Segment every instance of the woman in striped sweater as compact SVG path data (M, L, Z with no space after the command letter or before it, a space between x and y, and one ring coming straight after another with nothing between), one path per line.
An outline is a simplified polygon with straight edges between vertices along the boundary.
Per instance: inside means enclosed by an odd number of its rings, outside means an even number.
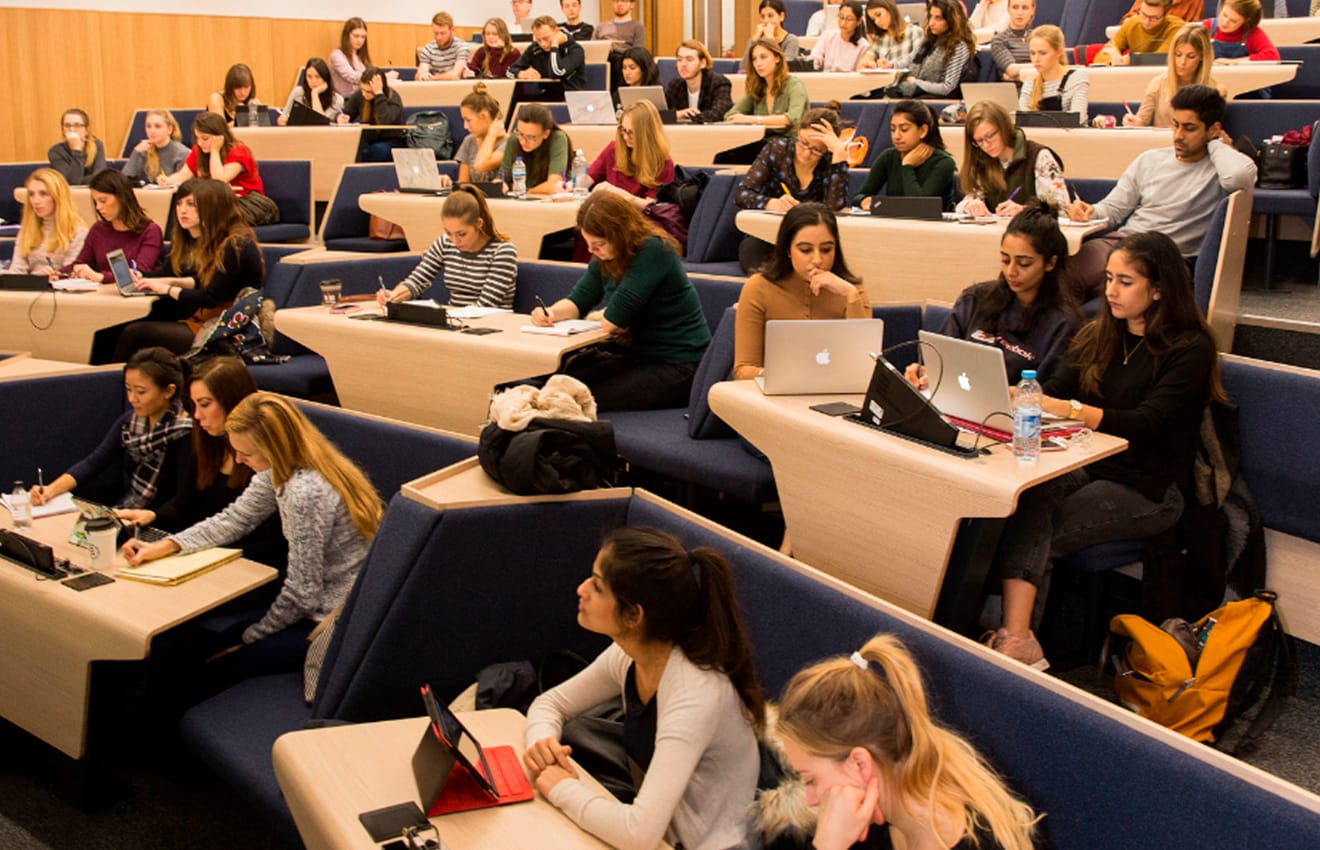
M443 232L430 247L407 278L387 293L383 288L377 294L378 303L419 298L431 285L443 271L443 285L449 292L448 304L456 307L474 305L486 307L512 308L515 290L517 270L517 248L497 231L489 208L481 191L468 183L454 188L442 207Z

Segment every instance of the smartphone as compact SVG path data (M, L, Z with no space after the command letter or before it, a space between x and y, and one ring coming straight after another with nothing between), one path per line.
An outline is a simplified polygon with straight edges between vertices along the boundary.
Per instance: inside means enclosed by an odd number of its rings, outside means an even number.
M502 329L486 326L465 327L461 332L466 334L481 335L499 333Z
M830 402L810 406L810 409L830 416L841 416L852 415L860 413L860 407L846 402Z
M63 585L77 591L82 591L114 582L113 578L104 574L96 572L89 572L82 575L63 581Z

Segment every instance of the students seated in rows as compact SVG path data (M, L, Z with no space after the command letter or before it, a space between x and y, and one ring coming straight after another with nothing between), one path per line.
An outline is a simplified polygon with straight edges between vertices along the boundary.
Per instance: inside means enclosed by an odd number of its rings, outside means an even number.
M62 115L61 124L64 139L48 148L48 160L50 167L60 172L70 185L85 185L94 175L107 168L104 144L90 132L90 120L86 112L80 109L69 109Z
M650 101L638 101L624 110L620 118L615 139L611 140L587 169L593 192L613 192L640 210L654 202L659 187L674 181L675 167L669 152L669 144L658 111Z
M801 52L798 37L784 29L783 25L786 15L786 8L782 0L760 0L756 19L753 25L753 32L748 42L742 71L750 74L753 66L750 60L751 50L758 41L769 41L776 45L787 60L797 60Z
M1197 21L1202 17L1204 6L1203 0L1174 0L1168 12L1187 22ZM1133 5L1121 20L1125 22L1131 18L1138 15L1145 0L1134 0Z
M237 462L226 431L226 419L242 400L258 391L255 380L242 361L234 357L217 357L203 362L192 375L189 385L192 410L191 450L174 494L170 499L158 500L153 508L123 508L116 511L120 517L140 526L153 526L168 532L178 532L221 512L238 498L248 484L253 474L250 467ZM272 516L233 543L247 558L281 569L287 562L287 547L281 535L278 517Z
M304 66L302 82L292 89L285 107L277 122L281 126L286 126L295 104L300 104L332 121L336 121L344 106L344 98L331 88L330 71L325 62L317 56L308 59Z
M967 740L939 725L930 714L921 672L901 641L890 635L877 635L850 656L827 659L797 673L787 686L780 704L776 730L789 761L804 783L807 805L819 809L812 846L820 850L845 850L866 837L866 846L971 850L1031 850L1035 845L1035 824L1039 819L1030 806L1015 796Z
M736 314L733 376L735 380L751 379L764 374L764 350L765 322L773 320L826 319L869 319L872 315L870 302L860 278L850 271L845 261L835 214L819 203L804 203L788 211L781 221L773 251L767 262L747 279L741 291Z
M228 124L220 116L204 111L195 118L193 126L194 145L181 169L160 182L177 185L194 178L221 180L227 184L238 199L238 206L245 222L252 226L279 222L279 208L264 192L264 186L255 157L247 146L235 138Z
M420 298L430 289L438 276L443 273L443 288L449 292L449 299L435 299L454 307L473 306L512 309L516 285L518 256L516 247L499 231L482 192L471 184L461 184L454 187L441 208L442 233L430 246L408 277L387 293L383 290L377 292L377 302L400 301Z
M511 175L516 158L522 158L526 171L527 193L532 194L553 194L563 190L563 177L568 170L572 148L568 134L559 127L548 109L541 104L520 104L514 132L505 142L501 170L504 175Z
M160 183L162 177L167 177L183 168L190 149L179 141L181 135L179 125L170 110L154 109L146 112L144 119L145 138L135 145L128 161L123 170L124 175L135 181L150 183Z
M1153 78L1147 87L1137 114L1128 113L1123 116L1124 126L1144 126L1173 127L1175 123L1171 99L1176 92L1187 85L1204 85L1218 90L1222 96L1227 92L1211 76L1213 55L1209 32L1199 23L1185 24L1178 32L1169 53L1167 71Z
M222 116L225 123L232 126L235 121L236 109L259 105L263 102L256 98L256 87L252 71L246 64L238 63L227 69L222 90L210 93L207 104L207 111Z
M968 19L969 26L974 30L984 30L994 34L1006 29L1010 24L1009 0L977 0L975 6L969 14Z
M357 158L358 162L391 162L393 148L403 145L406 131L396 125L403 124L403 104L399 94L390 88L387 74L381 68L369 67L362 74L358 90L346 99L343 112L336 118L339 124L354 122L367 126L384 125L394 125L387 129L363 130Z
M33 503L39 505L59 495L88 485L103 473L120 465L121 477L114 491L105 494L82 491L82 495L123 508L148 508L172 499L178 490L189 463L192 422L181 403L185 381L185 367L173 354L161 348L147 348L136 352L129 358L123 370L125 392L130 409L118 418L92 453L48 484L32 488Z
M1201 23L1210 31L1216 63L1227 64L1249 61L1279 61L1280 54L1266 32L1259 27L1263 14L1259 0L1223 0L1220 6L1217 19L1207 19Z
M1030 38L1031 63L1036 72L1033 79L1023 85L1019 94L1019 111L1068 111L1080 114L1082 123L1086 124L1088 113L1089 79L1085 68L1069 68L1065 57L1063 32L1055 25L1043 25L1035 28Z
M1169 50L1173 39L1186 21L1170 12L1173 0L1142 0L1136 15L1125 19L1111 39L1092 60L1092 64L1103 65L1126 65L1130 61L1128 52L1165 52Z
M612 0L613 19L602 22L595 27L593 39L611 41L610 65L612 74L618 70L618 63L625 52L634 47L645 47L648 43L646 26L642 22L634 19L634 0Z
M25 182L27 197L24 203L19 232L14 245L12 260L7 269L7 273L47 275L53 280L59 278L63 268L73 263L80 253L89 230L78 213L67 182L57 170L42 167L32 172Z
M266 269L254 233L241 214L239 203L230 187L218 180L192 179L181 184L174 195L175 218L171 226L169 263L157 272L137 280L138 289L158 295L145 319L127 324L121 333L115 351L114 361L124 361L132 352L149 345L157 345L178 353L188 352L200 327L230 306L244 287L262 288Z
M584 71L585 55L580 45L572 39L567 39L557 44L560 38L557 26L551 16L539 16L533 24L533 42L508 69L506 76L513 79L530 80L547 79L560 81L565 90L582 90L586 88Z
M975 216L1014 216L1025 203L1036 198L1061 208L1069 203L1062 163L1052 149L1029 140L1023 130L1015 127L1012 119L1002 106L987 100L971 105L964 123L965 149L959 185L965 197L957 204L956 211Z
M1015 82L1020 81L1022 68L1030 63L1029 39L1036 10L1035 0L1008 0L1009 25L996 33L990 44L991 56L1001 80Z
M505 78L509 70L521 55L521 51L514 46L506 22L500 17L488 19L483 27L482 45L473 53L468 65L469 74L482 78Z
M659 409L686 406L696 368L711 337L697 294L680 262L676 242L647 219L630 203L614 193L595 192L580 205L576 224L593 258L567 298L531 312L532 323L546 327L557 321L585 317L590 310L603 303L600 320L611 341L588 348L570 359L561 371L579 379L591 389L600 411Z
M594 36L594 30L593 25L581 19L581 0L560 0L561 10L565 16L565 20L558 23L559 30L571 39L580 42L592 40Z
M892 90L902 97L957 97L968 65L978 55L975 37L967 23L966 17L959 0L931 0L927 7L927 16L923 42L915 55L905 61L893 63L893 67L907 71L887 91Z
M535 24L532 12L533 0L511 0L511 14L506 20L506 24L510 32L523 33L533 33Z
M806 88L800 79L789 74L784 54L778 44L766 39L757 39L748 50L747 62L751 70L746 74L745 93L724 115L728 122L764 125L769 137L790 135L808 108L809 100Z
M431 24L433 39L418 50L418 65L416 79L421 81L436 80L456 80L462 77L469 59L470 44L454 36L454 19L450 13L442 11L433 16Z
M1105 220L1115 231L1086 240L1075 258L1072 277L1082 303L1099 295L1103 286L1105 261L1113 247L1126 235L1150 231L1170 236L1190 265L1194 260L1218 203L1233 191L1254 187L1257 175L1256 163L1220 138L1226 103L1220 93L1207 86L1194 85L1181 88L1171 99L1175 122L1172 147L1143 151L1125 170L1113 190L1094 206L1078 200L1067 208L1071 218L1078 221Z
M339 47L330 53L328 63L331 70L331 84L336 93L342 98L346 99L358 91L362 73L373 64L370 57L367 39L367 25L361 17L352 17L345 21L341 31L341 39Z
M847 0L840 5L837 20L838 26L821 36L811 50L810 57L816 70L828 72L850 72L859 68L870 47L861 25L863 10L861 3L856 0Z
M1067 281L1068 244L1059 226L1056 209L1033 201L1011 220L1001 240L1000 258L1001 272L997 279L975 284L962 291L939 333L996 347L1002 351L1009 383L1017 384L1023 370L1036 370L1042 381L1048 379L1060 365L1082 318ZM927 388L925 369L913 363L907 370L907 378L921 389Z
M586 580L578 587L578 622L586 630L609 637L613 642L584 671L537 698L528 709L525 762L540 792L582 828L618 848L651 848L663 840L690 850L715 850L745 846L747 819L755 794L760 762L756 733L764 724L764 699L755 673L729 564L716 550L703 547L689 550L669 533L632 527L615 530L601 549ZM622 750L642 775L635 799L629 805L595 791L582 782L560 738L566 722L603 702L621 699L626 707L622 737Z
M130 180L120 172L108 168L91 179L89 189L98 220L91 225L81 250L70 265L62 271L69 276L104 283L115 283L115 278L107 259L107 254L120 249L132 267L144 273L156 270L160 265L163 246L163 234L159 225L150 219L139 204Z
M258 621L239 624L232 634L237 650L208 663L209 690L217 690L253 675L302 669L310 631L341 604L351 588L380 523L383 511L380 500L368 477L317 430L291 401L271 393L257 392L241 400L224 422L236 461L249 467L254 473L240 496L220 513L155 543L128 542L123 551L130 564L138 564L179 552L187 553L211 547L231 545L249 534L277 513L288 545L288 570L278 595Z
M731 84L727 77L713 70L713 60L709 51L701 40L689 39L680 43L675 52L677 76L666 86L666 101L669 108L675 111L678 120L699 124L722 121L732 105Z
M1032 630L1042 611L1053 559L1105 541L1151 537L1172 527L1183 512L1183 500L1176 482L1190 480L1193 455L1204 408L1211 400L1225 401L1214 339L1194 300L1192 281L1177 244L1162 232L1140 232L1119 241L1107 260L1104 289L1108 307L1078 332L1061 370L1044 383L1043 412L1083 421L1088 428L1128 440L1128 448L1119 455L1099 460L1023 492L995 553L995 567L1003 582L1003 627L985 637L992 649L1042 670L1049 665Z
M619 72L617 76L612 75L613 98L617 109L621 104L617 89L624 87L660 86L659 71L654 58L645 47L628 48L619 60Z
M499 102L488 94L485 84L479 82L474 85L472 93L465 96L460 104L460 113L467 134L453 156L459 164L459 182L496 182L502 180L500 171L507 135L501 118L502 114Z
M868 0L865 10L867 18L867 36L870 46L861 64L862 68L888 68L910 60L921 47L924 37L923 29L916 24L907 22L898 9L895 0Z
M890 127L892 147L882 151L873 163L860 191L852 198L852 205L869 210L874 196L882 191L891 196L937 196L943 198L945 210L952 210L955 202L956 162L947 150L937 121L927 104L914 100L903 100L895 103L892 109Z

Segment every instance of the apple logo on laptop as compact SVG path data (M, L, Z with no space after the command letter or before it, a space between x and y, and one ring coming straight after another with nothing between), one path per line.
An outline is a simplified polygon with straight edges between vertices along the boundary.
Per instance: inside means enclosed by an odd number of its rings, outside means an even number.
M971 383L965 371L958 376L958 384L961 389L966 392L971 392Z
M830 354L827 348L823 349L815 355L815 359L818 365L825 366L830 365Z

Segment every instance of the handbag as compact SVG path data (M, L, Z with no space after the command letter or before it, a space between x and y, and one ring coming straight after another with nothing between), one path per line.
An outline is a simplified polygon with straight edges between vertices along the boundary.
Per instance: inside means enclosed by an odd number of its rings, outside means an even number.
M1274 189L1297 189L1305 186L1307 181L1307 146L1268 142L1259 147L1259 157L1257 162L1258 174L1257 186L1261 188Z
M269 197L259 192L251 191L237 198L238 204L243 218L249 226L256 226L279 223L280 219L280 213L278 205Z
M674 203L653 202L642 209L643 215L675 239L680 245L680 254L685 252L688 235L688 224L684 217L678 204Z
M406 236L401 226L395 223L371 213L369 216L368 237L373 240L393 241L404 240Z

